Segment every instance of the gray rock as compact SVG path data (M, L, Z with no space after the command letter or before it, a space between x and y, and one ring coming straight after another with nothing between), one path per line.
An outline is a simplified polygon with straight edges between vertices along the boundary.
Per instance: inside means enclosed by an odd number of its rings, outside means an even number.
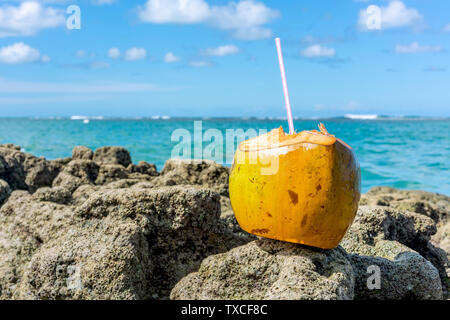
M72 152L72 157L75 161L77 159L80 160L92 160L94 155L94 153L90 148L83 146L78 146L74 148Z
M21 151L21 147L13 144L0 144L0 148L12 149L13 150L17 151Z
M0 206L6 201L11 193L11 190L8 183L5 181L0 179Z
M78 187L84 184L92 184L96 181L99 171L99 167L94 161L90 160L72 160L58 175L53 182L53 187L63 187L67 189L71 192L75 191Z
M72 196L71 192L67 189L63 187L55 187L53 188L45 187L37 190L33 195L33 199L37 201L44 201L53 202L61 204L68 204L72 201Z
M27 157L24 163L24 171L26 175L25 182L30 192L33 192L42 187L51 186L53 181L59 173L59 167L48 161L43 158Z
M189 275L181 280L174 288L171 293L171 299L242 299L249 300L270 299L297 300L326 299L349 300L353 299L354 285L354 276L352 267L343 248L325 251L272 240L262 239L234 249L226 253L208 257L203 262L198 272Z
M401 190L387 187L375 187L361 197L361 205L370 205L387 206L402 211L409 211L425 215L431 218L436 222L446 220L450 213L450 197L443 195L422 191Z
M102 185L110 183L119 180L128 178L128 170L121 165L111 164L101 165L96 181L94 182L98 185Z
M404 299L412 296L418 299L433 299L442 295L442 288L441 279L435 275L443 270L445 276L445 265L446 255L442 250L433 246L429 241L432 234L436 232L436 227L433 220L424 215L408 212L402 212L385 207L377 206L361 206L354 222L341 243L343 248L352 254L352 262L357 262L354 266L357 275L355 299L365 299L369 297L380 299ZM360 261L378 261L385 275L388 271L392 276L383 278L383 285L380 291L369 292L366 283L367 277L367 270L358 268L367 266ZM427 283L428 286L420 286L420 283ZM424 272L417 274L417 269ZM370 257L380 259L371 260ZM393 292L391 288L396 288Z
M73 192L72 197L74 205L77 206L82 204L92 195L100 189L100 186L95 186L91 184L83 184L85 185L81 185Z
M63 168L63 167L70 163L72 160L72 158L71 157L68 157L64 158L60 158L53 160L49 160L49 162L50 162L60 169L60 172Z
M213 190L224 196L228 196L228 189L229 169L214 162L209 160L193 160L171 159L165 162L165 165L160 176L151 181L156 185L166 186L169 185L199 185Z
M26 266L36 252L45 242L60 238L62 230L69 226L73 216L71 210L66 206L50 202L38 202L26 191L13 191L8 200L0 209L0 299L11 299L16 292L21 281Z
M356 275L355 288L355 299L362 300L441 300L443 293L438 270L427 260L418 253L395 241L389 241L381 240L376 243L373 249L377 254L377 256L354 254L348 255ZM376 280L372 278L375 274L374 266L379 268L379 287L377 288Z
M150 164L144 161L140 161L137 165L131 163L128 167L128 171L131 173L139 173L145 175L154 176L158 176L159 174L157 171L156 167L154 164Z
M12 190L20 189L32 192L41 187L50 186L59 172L59 167L50 161L43 158L38 158L34 156L21 152L17 148L0 146L0 178L8 182Z
M93 194L81 205L76 208L72 223L65 222L67 227L52 239L43 238L43 243L26 266L14 293L14 298L29 299L167 299L173 285L189 272L195 271L206 256L226 251L245 242L222 229L218 223L220 211L218 194L211 191L194 187L174 187L172 188L101 190Z
M125 148L121 147L109 146L111 147L102 147L95 150L93 160L99 164L118 164L127 167L131 164L131 157L129 153Z
M374 205L387 206L402 211L409 211L428 216L433 219L436 223L437 232L431 237L430 250L426 248L417 250L434 264L439 269L445 295L450 296L450 280L448 276L450 273L450 225L449 217L450 215L450 197L444 195L422 191L400 190L387 187L374 187L369 192L362 196L361 203ZM446 257L442 257L443 253L435 247L442 249L446 252Z

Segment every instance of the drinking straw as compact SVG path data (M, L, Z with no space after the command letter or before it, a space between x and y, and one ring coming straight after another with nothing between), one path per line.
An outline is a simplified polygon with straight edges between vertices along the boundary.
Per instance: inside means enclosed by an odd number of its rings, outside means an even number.
M287 115L289 126L289 134L294 134L295 132L294 126L289 95L284 64L281 46L280 38L276 38L275 40L276 44L279 62L281 74L283 89L285 100Z

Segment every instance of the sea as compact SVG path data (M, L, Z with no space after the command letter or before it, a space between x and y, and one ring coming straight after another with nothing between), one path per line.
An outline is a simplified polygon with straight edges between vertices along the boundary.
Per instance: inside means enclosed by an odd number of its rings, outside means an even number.
M287 131L288 127L285 119L269 118L174 118L164 117L136 118L116 118L74 116L66 118L0 118L0 144L11 143L21 146L23 151L50 159L70 157L74 146L82 145L95 149L101 146L123 146L129 150L134 162L145 161L156 164L160 171L166 160L172 157L191 158L208 158L229 166L237 144L246 138L245 134L259 134L281 126ZM352 146L360 163L362 175L362 191L366 192L373 186L389 186L402 189L417 189L450 195L450 118L435 119L414 117L399 118L379 117L374 115L360 116L355 114L340 118L316 119L295 119L296 131L317 129L318 123L324 123L328 131ZM218 145L224 147L214 148Z

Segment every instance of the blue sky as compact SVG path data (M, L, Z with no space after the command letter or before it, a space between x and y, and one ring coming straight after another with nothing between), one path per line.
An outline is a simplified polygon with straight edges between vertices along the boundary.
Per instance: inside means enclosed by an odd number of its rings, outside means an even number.
M84 0L10 1L0 0L0 116L68 116L72 115L137 117L158 115L179 116L284 116L284 103L274 40L276 36L281 37L294 117L335 116L351 113L364 114L450 116L450 2L446 0L406 0L402 1L364 0L303 0L291 1L257 0L135 0ZM65 10L71 5L78 5L81 11L81 28L69 30L65 24L69 16ZM380 8L379 30L368 30L366 9L372 4Z

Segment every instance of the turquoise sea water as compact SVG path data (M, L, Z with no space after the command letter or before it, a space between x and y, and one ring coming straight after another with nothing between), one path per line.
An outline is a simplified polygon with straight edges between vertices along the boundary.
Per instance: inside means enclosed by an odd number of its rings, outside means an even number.
M363 192L374 186L382 185L405 189L418 189L450 195L450 120L386 120L364 121L341 119L323 119L328 131L353 146L361 166ZM135 163L142 160L156 164L160 171L166 159L171 157L173 149L179 142L170 140L175 129L184 129L189 131L193 139L194 119L141 120L115 119L91 120L87 124L81 120L59 119L0 119L0 143L13 143L19 145L27 152L50 159L70 156L72 148L77 145L84 145L93 149L107 145L121 145L129 150ZM221 131L225 140L227 129L263 129L270 130L281 125L287 130L287 124L282 120L230 119L202 119L203 133L209 129L217 129ZM295 124L297 131L316 129L320 120L298 120ZM203 143L205 148L210 143L210 139ZM227 158L224 147L223 159Z

